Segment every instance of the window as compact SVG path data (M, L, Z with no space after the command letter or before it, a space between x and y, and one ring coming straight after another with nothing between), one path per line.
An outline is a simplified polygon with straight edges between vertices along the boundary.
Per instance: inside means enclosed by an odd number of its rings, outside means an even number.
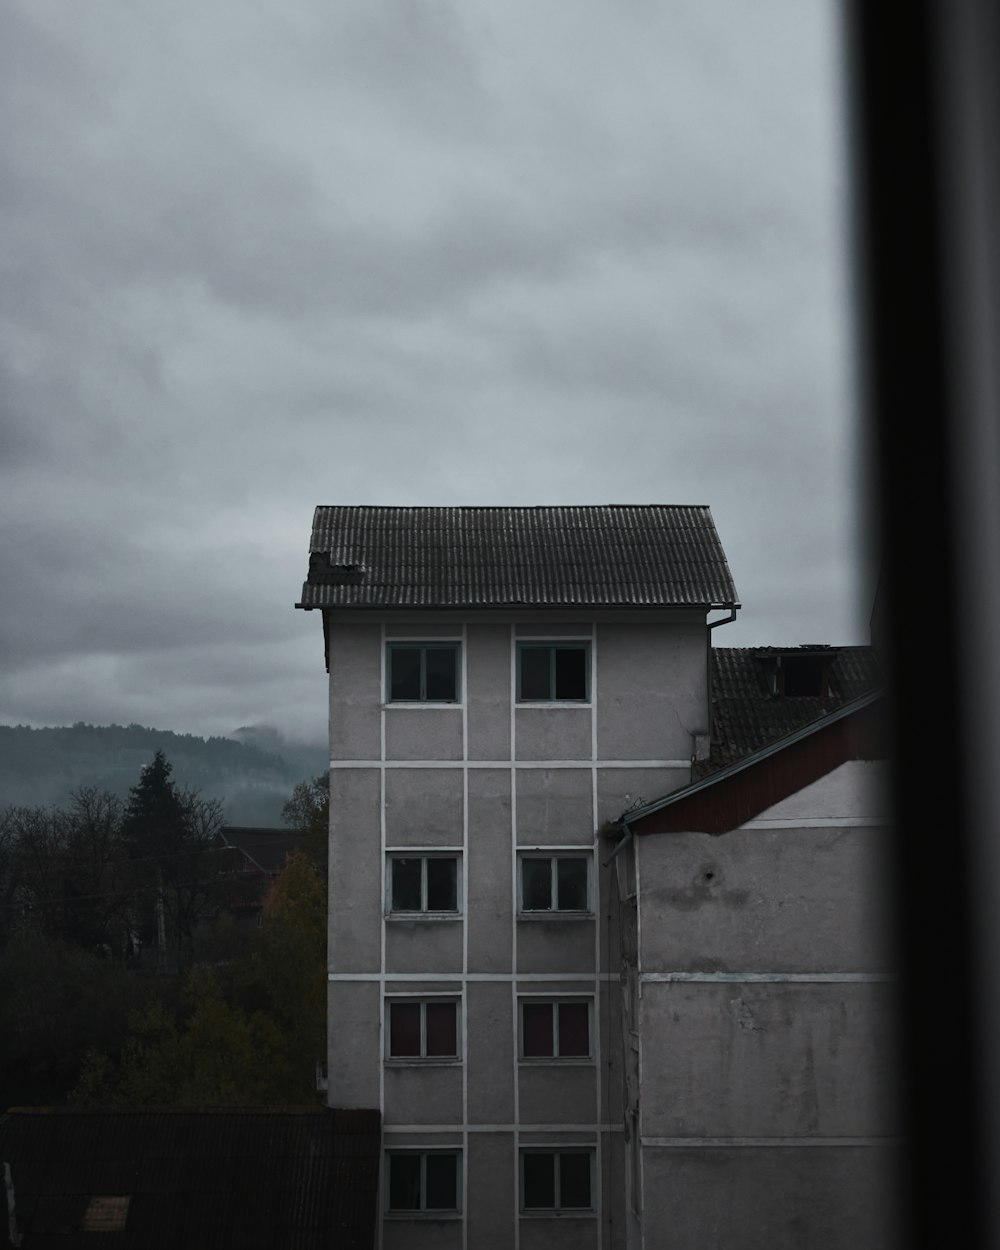
M389 1059L421 1060L426 1059L458 1059L458 1001L450 999L398 999L388 1001L387 1055Z
M386 1206L389 1213L455 1212L459 1210L460 1151L447 1151L389 1151L386 1157Z
M456 702L458 698L458 669L459 647L458 643L412 643L395 642L387 644L387 697L389 701L430 702Z
M454 855L415 855L394 853L389 856L387 879L387 910L394 914L458 913L458 857Z
M521 912L551 913L588 912L590 908L589 893L589 870L590 856L576 853L553 855L522 855L520 860Z
M589 1058L591 1054L591 1006L589 1000L569 1000L541 1001L531 998L521 999L520 1055L524 1059L548 1059Z
M517 699L522 702L541 701L587 702L588 696L589 644L585 642L533 643L518 643Z
M521 1208L524 1212L541 1211L592 1210L592 1179L594 1152L589 1149L544 1150L526 1149L521 1151Z

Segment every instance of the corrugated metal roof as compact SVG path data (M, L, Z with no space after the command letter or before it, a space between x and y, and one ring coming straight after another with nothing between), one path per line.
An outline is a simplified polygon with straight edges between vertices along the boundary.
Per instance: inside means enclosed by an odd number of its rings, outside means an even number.
M11 1164L18 1226L26 1246L68 1248L79 1245L98 1250L105 1245L125 1250L176 1250L177 1246L223 1250L370 1250L375 1241L381 1122L377 1111L272 1109L96 1111L18 1108L0 1117L0 1158ZM129 1198L123 1231L99 1232L83 1228L93 1198ZM5 1220L0 1245L10 1245Z
M384 608L417 607L734 606L737 602L736 590L708 506L606 505L585 507L316 507L313 524L309 573L298 607Z
M710 759L695 766L695 776L703 776L728 766L882 686L882 673L875 652L868 646L830 647L795 647L712 648L712 738ZM800 655L823 659L826 669L826 693L822 695L786 695L773 693L771 678L776 658Z

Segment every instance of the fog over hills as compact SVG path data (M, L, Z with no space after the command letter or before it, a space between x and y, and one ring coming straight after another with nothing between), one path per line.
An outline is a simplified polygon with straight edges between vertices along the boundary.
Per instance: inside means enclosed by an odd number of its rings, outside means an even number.
M281 809L296 783L316 776L327 768L326 744L297 742L284 738L278 730L266 725L241 726L229 736L204 738L136 725L95 726L80 722L70 727L46 728L0 726L0 810L10 805L65 805L72 790L80 786L98 786L125 797L157 750L163 751L173 767L173 778L180 787L196 789L203 798L221 800L227 824L281 825Z

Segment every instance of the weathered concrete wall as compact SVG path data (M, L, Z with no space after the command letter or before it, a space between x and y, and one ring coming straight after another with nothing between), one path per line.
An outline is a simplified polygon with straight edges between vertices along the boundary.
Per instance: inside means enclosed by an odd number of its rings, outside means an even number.
M446 1219L385 1217L383 1247L454 1246L509 1248L517 1226L521 1248L566 1246L619 1250L624 1244L619 986L602 975L618 973L618 937L607 921L611 872L600 869L596 829L637 799L654 797L688 781L693 734L707 729L704 623L694 614L593 621L583 614L555 619L424 620L395 613L390 623L336 619L331 624L330 1103L341 1106L382 1106L388 1147L462 1149L467 1201L461 1215ZM518 1150L527 1146L585 1145L596 1150L600 1125L618 1128L602 1134L594 1212L519 1215ZM382 1030L386 995L454 994L461 1003L462 1058L454 1063L386 1061ZM589 701L583 705L517 706L514 695L518 638L589 638L593 668ZM460 639L461 697L454 706L387 705L383 688L387 639ZM393 850L452 850L461 862L462 906L455 919L386 916L386 854ZM591 855L591 916L518 916L517 853L526 847ZM518 1060L518 998L531 994L593 1001L592 1055L584 1062Z
M704 622L692 621L684 625L602 623L598 628L599 655L597 673L598 757L612 759L691 759L692 735L708 733L707 674L707 652Z
M889 835L888 827L825 825L819 827L775 829L749 826L718 837L702 833L652 835L638 837L643 911L641 960L645 971L878 972L886 971L886 910L878 887Z
M884 1142L864 1145L756 1146L725 1145L709 1148L647 1146L644 1151L643 1172L645 1247L675 1250L705 1250L706 1246L741 1250L896 1250L891 1212L884 1198L894 1184L892 1151Z
M809 1246L811 1250L891 1246L892 1216L891 1142L899 1127L894 1085L895 1007L882 885L887 836L879 765L850 764L776 805L743 828L716 837L699 833L640 835L635 838L641 1087L639 1103L642 1150L642 1246L686 1250L718 1244L755 1250ZM628 863L623 856L622 882L629 884Z

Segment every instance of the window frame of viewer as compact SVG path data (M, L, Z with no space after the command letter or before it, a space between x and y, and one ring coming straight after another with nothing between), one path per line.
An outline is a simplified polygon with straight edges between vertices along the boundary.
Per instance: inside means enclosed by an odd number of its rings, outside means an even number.
M386 641L385 684L385 703L397 705L407 704L414 705L427 704L448 706L460 704L462 699L461 678L461 643L453 640L396 640ZM427 652L450 652L453 657L453 696L442 698L427 695ZM394 679L393 656L402 651L420 651L419 691L418 695L394 695L393 690Z
M429 1149L407 1148L392 1148L385 1151L384 1209L386 1214L393 1217L412 1218L429 1217L444 1218L459 1215L461 1210L463 1176L462 1172L463 1162L461 1149L455 1148ZM450 1157L454 1162L455 1205L451 1207L427 1207L427 1157ZM419 1207L392 1206L392 1181L393 1161L403 1157L412 1158L419 1157Z
M448 992L447 994L395 994L385 997L385 1027L384 1058L386 1063L406 1065L460 1064L462 1060L462 1040L461 997ZM393 1008L399 1006L419 1006L419 1053L393 1054ZM449 1006L453 1009L454 1053L428 1054L427 1006Z
M517 877L518 899L518 914L522 916L541 917L584 917L593 915L593 871L592 866L593 854L591 850L580 848L569 848L547 849L518 851L518 872ZM559 885L557 863L561 860L579 860L584 862L586 870L585 903L584 908L562 908L558 906ZM550 905L546 908L530 908L525 906L524 864L529 861L546 861L550 861Z
M532 640L518 641L516 661L516 701L520 704L553 704L586 705L591 701L591 644L589 640L564 640L554 639L550 641ZM557 670L558 666L557 652L582 652L584 657L584 687L582 695L559 694ZM548 694L524 694L523 656L528 652L545 652L549 652Z
M461 854L458 849L447 848L435 850L399 848L387 851L386 856L387 861L385 909L386 915L390 917L413 919L423 918L434 919L440 918L453 919L462 914L463 888ZM417 909L397 908L393 906L394 890L394 864L401 860L421 860L421 907ZM428 864L430 860L450 860L455 862L455 907L446 909L432 909L427 906L429 892L428 883L429 871Z

